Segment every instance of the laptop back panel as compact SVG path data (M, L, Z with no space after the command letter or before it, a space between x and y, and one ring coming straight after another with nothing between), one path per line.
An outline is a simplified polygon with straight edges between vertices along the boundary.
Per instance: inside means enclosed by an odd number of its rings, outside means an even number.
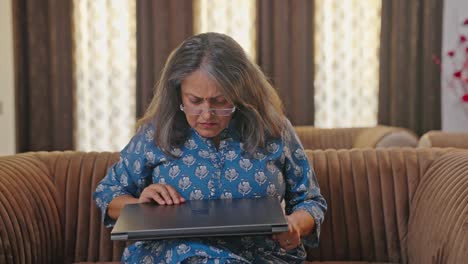
M181 205L161 206L154 203L136 204L127 205L123 210L111 234L111 239L115 240L138 239L138 240L172 238L214 236L245 235L252 235L269 234L287 231L288 226L279 202L275 196L270 198L246 199L197 200L189 201Z

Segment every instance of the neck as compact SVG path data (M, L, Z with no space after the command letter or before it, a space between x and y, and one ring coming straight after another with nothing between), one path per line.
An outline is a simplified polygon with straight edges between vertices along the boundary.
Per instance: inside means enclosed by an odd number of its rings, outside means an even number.
M216 149L219 149L220 141L220 137L219 135L217 136L212 138L213 141L215 145Z

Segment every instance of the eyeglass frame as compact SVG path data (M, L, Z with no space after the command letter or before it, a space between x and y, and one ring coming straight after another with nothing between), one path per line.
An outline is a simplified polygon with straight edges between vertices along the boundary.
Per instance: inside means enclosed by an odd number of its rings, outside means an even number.
M224 116L228 116L234 113L236 109L236 107L235 106L231 108L210 108L206 109L201 107L188 107L188 109L192 109L194 110L201 111L197 114L188 113L187 110L186 112L187 107L184 107L183 104L180 104L180 110L186 114L192 116L197 116L201 115L206 111L207 111L217 116ZM216 113L217 110L226 111L225 115L224 114L222 115ZM229 109L229 112L227 112L228 111Z

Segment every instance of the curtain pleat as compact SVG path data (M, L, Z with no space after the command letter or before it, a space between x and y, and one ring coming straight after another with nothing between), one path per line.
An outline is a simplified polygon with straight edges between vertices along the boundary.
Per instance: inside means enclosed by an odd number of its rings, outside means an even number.
M166 60L171 51L177 47L182 41L193 34L193 12L192 1L178 0L166 1L168 0L139 0L137 3L137 101L137 118L141 117L144 113L152 98L155 85L164 66Z
M291 1L273 0L258 0L257 11L258 24L257 33L258 44L257 49L257 59L258 63L279 93L284 103L286 112L291 121L295 125L312 125L314 122L314 89L313 82L314 78L313 41L313 1L303 0Z
M440 67L431 61L434 54L440 58L441 48L443 1L433 0L417 0L413 1L399 0L382 0L382 16L380 62L379 109L378 118L379 124L406 127L420 135L430 130L438 130L441 126Z
M14 47L15 55L15 80L17 147L18 152L45 150L64 150L73 149L73 90L74 86L72 68L72 0L41 0L33 1L19 0L13 2Z

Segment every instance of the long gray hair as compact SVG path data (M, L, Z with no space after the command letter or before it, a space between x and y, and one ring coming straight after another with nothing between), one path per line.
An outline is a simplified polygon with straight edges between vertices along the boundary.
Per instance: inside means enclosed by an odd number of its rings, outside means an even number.
M178 109L181 102L181 82L189 75L197 70L202 70L216 81L223 95L231 103L235 105L237 109L234 116L244 147L249 153L259 146L264 146L267 137L279 138L285 126L285 118L282 104L277 93L258 66L249 59L239 44L229 36L217 33L204 33L188 38L170 54L155 89L155 94L145 114L138 122L138 127L148 122L153 123L155 127L155 142L166 154L170 154L170 149L180 145L185 141L189 127L184 113Z

